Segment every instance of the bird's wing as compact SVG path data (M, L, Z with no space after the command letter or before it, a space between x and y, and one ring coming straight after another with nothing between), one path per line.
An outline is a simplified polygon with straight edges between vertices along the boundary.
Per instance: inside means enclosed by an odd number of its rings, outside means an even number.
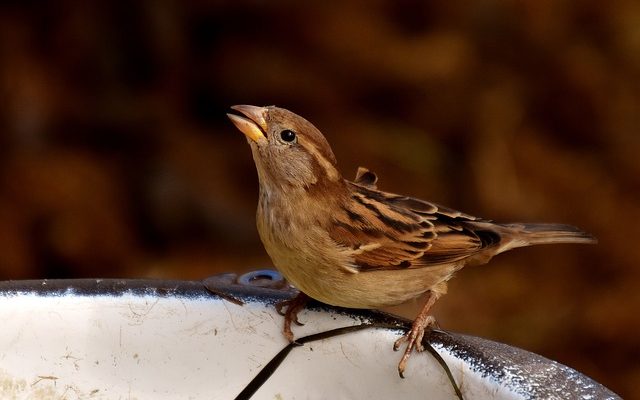
M474 230L470 224L480 219L418 199L382 192L374 189L369 185L349 182L351 199L341 210L335 213L330 232L331 239L351 251L354 259L354 268L359 271L369 271L391 269L420 268L440 264L457 262L476 254L488 246L498 242L500 238L489 232L484 233Z

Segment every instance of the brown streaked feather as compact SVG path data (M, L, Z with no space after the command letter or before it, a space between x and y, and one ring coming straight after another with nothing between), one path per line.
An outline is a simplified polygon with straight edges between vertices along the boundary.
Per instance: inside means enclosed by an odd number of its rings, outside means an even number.
M356 176L354 183L364 186L370 189L377 189L376 183L378 179L376 174L364 167L359 167L357 171Z
M334 215L334 223L329 233L331 238L340 245L352 249L355 266L360 272L369 271L428 267L434 265L461 261L494 244L492 240L485 240L465 224L479 220L474 217L418 199L383 192L373 189L367 184L363 185L358 182L348 182L352 201L346 202L342 209ZM358 177L364 176L359 173Z

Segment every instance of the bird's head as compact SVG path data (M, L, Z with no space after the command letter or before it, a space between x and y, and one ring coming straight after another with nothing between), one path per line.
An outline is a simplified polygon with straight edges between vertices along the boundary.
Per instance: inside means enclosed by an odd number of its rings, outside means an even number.
M239 105L230 107L239 114L227 114L236 127L246 136L252 150L261 185L272 190L308 189L323 183L339 182L342 178L336 167L336 160L329 144L320 131L305 119L287 110L273 106L265 107L259 107L247 105Z

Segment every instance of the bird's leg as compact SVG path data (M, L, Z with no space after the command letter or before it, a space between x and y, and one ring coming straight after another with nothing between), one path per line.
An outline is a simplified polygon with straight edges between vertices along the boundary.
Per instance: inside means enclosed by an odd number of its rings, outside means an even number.
M433 291L429 291L425 304L413 322L411 329L394 343L394 351L398 350L402 343L407 342L407 347L398 365L398 371L401 378L404 378L404 373L407 362L414 347L419 353L425 349L422 343L424 337L425 331L431 329L435 322L434 317L429 315L430 308L433 306L438 297Z
M276 309L279 314L285 317L284 320L284 326L283 333L289 342L294 342L294 337L291 328L291 322L301 326L303 325L298 319L298 313L302 310L309 299L309 297L300 291L296 296L290 299L282 301L276 304Z

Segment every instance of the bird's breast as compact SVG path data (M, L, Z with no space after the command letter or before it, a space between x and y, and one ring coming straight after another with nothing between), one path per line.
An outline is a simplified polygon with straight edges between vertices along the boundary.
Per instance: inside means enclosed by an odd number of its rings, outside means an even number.
M321 218L311 204L305 209L292 207L292 203L284 204L278 199L261 196L257 212L257 228L264 246L275 266L291 284L315 299L333 304L327 297L336 292L336 284L345 280L353 273L347 271L353 261L352 257L340 246L332 240L321 222Z

